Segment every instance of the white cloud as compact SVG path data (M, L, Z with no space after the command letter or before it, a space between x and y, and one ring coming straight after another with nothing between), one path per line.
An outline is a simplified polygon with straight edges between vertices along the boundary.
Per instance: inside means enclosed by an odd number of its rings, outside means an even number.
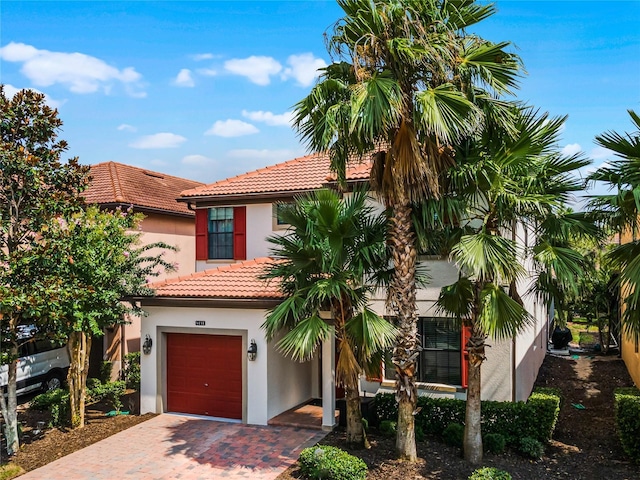
M187 140L185 137L171 133L164 132L151 135L143 136L128 145L131 147L139 149L155 149L176 148L178 147Z
M274 114L268 111L251 111L243 110L242 113L243 116L253 121L266 123L267 125L274 126L290 126L292 122L293 116L293 112L288 111L282 114Z
M212 159L203 155L194 154L185 156L181 159L181 163L188 165L192 165L201 166L210 165L216 161Z
M272 57L260 56L251 56L244 59L232 59L225 62L224 65L225 70L234 74L243 76L247 78L253 83L264 86L270 84L270 77L279 73L282 69L282 65Z
M141 97L147 95L141 89L142 76L132 67L121 69L111 66L102 60L95 57L79 53L54 52L46 50L41 50L27 44L11 42L0 49L0 58L6 61L22 63L21 73L37 86L50 86L56 84L64 85L72 92L82 94L93 93L100 89L108 93L113 83L118 82L124 86L128 94L135 97Z
M210 53L202 53L200 54L195 54L191 55L191 58L196 61L200 61L204 60L213 59L214 57L214 55Z
M614 152L610 150L600 146L594 148L588 153L588 157L594 160L601 160L609 158L615 156Z
M45 102L49 107L54 108L58 108L67 102L64 100L54 100L48 95L34 88L28 88L37 93L43 94L45 97ZM12 98L17 92L22 89L17 88L10 84L4 84L4 90L6 98Z
M572 144L568 144L562 148L562 154L565 156L570 156L579 153L582 149L579 143L574 143Z
M292 55L288 57L287 62L289 66L284 71L282 75L283 79L294 78L300 86L310 86L320 74L318 70L327 66L326 62L323 59L314 57L313 53L305 53L298 55Z
M176 78L172 82L175 86L184 87L194 87L195 85L194 81L191 74L191 70L187 69L181 69Z
M128 124L122 124L117 127L118 132L119 131L135 132L137 131L136 127L133 126Z
M223 137L236 137L258 133L259 131L254 125L238 120L229 119L224 121L216 121L210 129L205 132L205 135L213 135Z
M196 70L197 72L198 73L205 76L215 76L217 75L217 71L215 69L207 68L201 68L203 69L198 69Z

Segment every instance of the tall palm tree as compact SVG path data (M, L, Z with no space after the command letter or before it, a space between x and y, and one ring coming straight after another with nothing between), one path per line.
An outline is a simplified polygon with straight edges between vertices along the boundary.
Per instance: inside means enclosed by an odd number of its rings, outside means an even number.
M540 275L547 274L549 265L554 267L552 274L563 289L575 275L582 273L578 253L550 240L560 234L546 231L553 223L547 219L553 215L558 221L555 229L566 228L568 220L560 221L558 215L571 192L580 190L582 185L570 174L589 163L579 155L565 157L556 152L558 137L564 118L552 119L529 109L516 109L517 121L515 135L502 128L490 125L479 134L468 138L458 148L458 167L450 173L451 189L468 204L464 221L473 232L462 235L450 253L461 272L457 282L442 289L438 302L440 309L457 318L470 329L470 337L466 346L469 358L464 444L465 459L478 465L482 460L481 415L481 365L485 361L486 338L509 339L532 322L532 318L525 308L516 284L525 278L524 262L528 256L540 267ZM520 246L517 236L518 227L530 230L537 242L530 250Z
M374 287L364 282L387 266L385 239L386 218L382 215L375 215L372 207L367 205L367 194L358 192L343 200L333 190L320 190L289 205L283 205L282 220L291 226L287 233L268 238L272 245L272 255L278 260L270 265L264 277L278 280L286 299L270 312L263 325L269 340L284 332L277 345L283 353L299 361L309 360L321 342L334 332L337 346L336 384L344 387L347 401L347 443L358 445L366 444L362 423L359 392L359 375L363 373L379 376L383 352L391 347L396 335L395 327L368 308L367 297ZM332 310L333 327L319 316L322 310Z
M631 241L613 248L609 255L614 266L621 270L619 279L624 307L622 318L624 332L636 341L640 336L640 116L630 109L629 114L636 130L631 133L620 134L611 131L596 137L597 144L612 151L616 158L607 162L606 166L601 167L588 178L592 181L600 181L608 184L613 193L606 195L597 196L591 199L590 206L596 217L615 232L629 236Z
M327 38L328 50L334 59L310 94L296 105L294 119L295 126L312 151L329 151L332 168L343 181L349 159L359 160L372 153L371 183L392 212L388 234L394 273L389 286L388 303L400 333L392 357L396 373L396 391L399 404L398 429L396 446L400 458L416 460L414 421L417 393L415 382L416 361L420 350L417 333L416 284L416 237L411 221L413 205L425 199L440 197L440 176L453 162L453 146L459 138L476 129L489 117L509 121L508 112L497 98L516 86L520 63L517 57L506 52L507 42L493 43L467 33L467 29L494 13L494 6L479 4L472 0L337 0L345 15L335 25ZM478 107L484 103L486 115Z

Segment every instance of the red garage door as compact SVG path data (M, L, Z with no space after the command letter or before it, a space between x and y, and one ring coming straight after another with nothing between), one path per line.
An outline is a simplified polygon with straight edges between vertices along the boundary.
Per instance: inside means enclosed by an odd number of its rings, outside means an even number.
M242 419L242 340L240 336L205 335L197 334L167 334L167 411L237 419Z

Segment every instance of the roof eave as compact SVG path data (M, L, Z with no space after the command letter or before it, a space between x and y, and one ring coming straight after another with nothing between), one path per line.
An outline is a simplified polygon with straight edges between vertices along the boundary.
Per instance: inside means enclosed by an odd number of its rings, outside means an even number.
M111 209L120 208L126 211L129 207L133 207L134 212L148 213L152 213L168 215L186 218L192 218L196 215L192 212L183 212L139 205L134 203L118 202L87 202L87 204L95 204L104 209Z
M334 180L328 180L318 187L305 189L270 192L261 192L237 194L221 194L189 196L184 196L177 199L178 202L192 203L201 206L208 206L225 204L242 203L247 204L264 203L265 200L273 201L284 200L289 200L299 195L304 195L322 188L337 188L337 182ZM370 181L367 179L356 179L352 180L347 180L347 185L353 186L357 184L366 184Z
M153 297L132 297L125 300L141 303L141 306L187 307L202 308L221 308L254 309L270 309L282 302L282 298L237 298L189 297L167 296L155 296Z

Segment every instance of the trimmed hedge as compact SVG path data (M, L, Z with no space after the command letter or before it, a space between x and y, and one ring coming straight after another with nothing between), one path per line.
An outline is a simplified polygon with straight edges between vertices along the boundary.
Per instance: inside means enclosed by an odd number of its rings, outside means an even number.
M537 389L532 393L527 402L508 402L482 401L482 434L499 434L504 437L508 445L517 446L522 437L531 437L543 443L549 442L555 428L560 408L560 396L552 389ZM445 398L436 398L421 396L418 399L418 407L422 408L415 418L416 424L423 432L440 436L450 423L456 423L464 425L466 404L464 400ZM376 399L376 412L380 420L397 420L397 405L394 394L377 394Z
M302 473L308 477L314 479L343 480L365 480L368 470L364 461L336 447L320 445L303 449L298 460Z
M614 391L616 423L618 434L623 448L625 452L634 463L640 464L640 391L636 388L619 388Z

